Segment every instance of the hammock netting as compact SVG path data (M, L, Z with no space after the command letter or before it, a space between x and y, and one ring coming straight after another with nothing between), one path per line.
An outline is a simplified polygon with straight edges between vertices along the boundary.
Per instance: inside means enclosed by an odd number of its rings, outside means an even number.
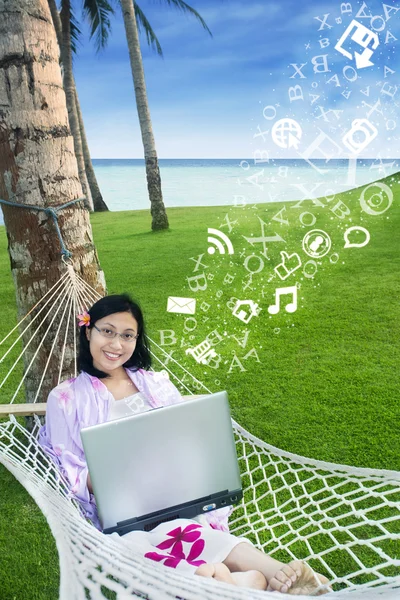
M232 420L242 478L244 497L229 519L230 533L248 537L259 549L284 562L299 558L329 578L337 598L346 597L363 600L400 598L400 472L358 468L309 459L280 450L253 436ZM60 564L60 581L59 596L60 600L142 598L152 600L165 599L190 600L226 598L237 599L277 598L277 592L267 592L233 586L202 577L187 574L144 558L141 553L98 531L85 517L79 504L69 492L68 484L38 444L37 436L41 421L35 414L30 432L15 416L0 423L0 461L15 477L34 499L46 518L56 541ZM2 362L12 349L17 347L23 333L32 328L32 342L38 329L46 325L50 335L65 341L70 335L76 341L75 315L91 306L101 296L72 269L69 265L59 281L1 343L20 327L21 333L0 360ZM152 343L158 350L154 356L167 371L183 394L192 392L179 378L178 370L189 373L174 360L174 372L164 365L162 359L163 349ZM35 358L35 352L29 364L25 362L24 376L10 402L14 402ZM22 356L22 351L0 385L4 384ZM72 375L61 375L64 356L62 351L58 382ZM44 372L34 400L45 401L39 394ZM46 335L42 332L35 348L39 349ZM30 320L23 332L21 327L29 314ZM52 330L52 322L57 322L57 331Z

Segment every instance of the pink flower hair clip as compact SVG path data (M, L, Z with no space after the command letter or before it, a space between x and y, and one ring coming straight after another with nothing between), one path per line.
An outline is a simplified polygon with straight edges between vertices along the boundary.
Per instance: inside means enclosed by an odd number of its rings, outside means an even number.
M77 316L77 318L79 321L79 326L84 326L88 327L90 324L90 316L85 310L84 313Z

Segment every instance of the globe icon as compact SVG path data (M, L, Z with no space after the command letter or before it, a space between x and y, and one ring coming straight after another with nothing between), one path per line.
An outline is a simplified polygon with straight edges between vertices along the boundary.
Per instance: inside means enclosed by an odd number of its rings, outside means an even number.
M274 125L271 133L274 143L278 146L282 148L298 147L302 134L302 130L300 124L293 119L285 118L277 121Z

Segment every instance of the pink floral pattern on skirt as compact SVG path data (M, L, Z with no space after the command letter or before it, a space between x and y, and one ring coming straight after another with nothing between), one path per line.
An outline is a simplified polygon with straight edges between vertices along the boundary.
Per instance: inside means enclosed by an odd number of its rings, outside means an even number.
M156 552L145 553L145 557L162 563L166 566L176 568L182 560L193 566L199 566L207 562L203 560L197 560L204 550L205 542L201 537L202 524L190 524L183 529L179 526L166 534L170 537L156 546L161 550L166 550L171 548L167 554L160 554ZM190 544L190 548L187 548L185 556L183 544Z

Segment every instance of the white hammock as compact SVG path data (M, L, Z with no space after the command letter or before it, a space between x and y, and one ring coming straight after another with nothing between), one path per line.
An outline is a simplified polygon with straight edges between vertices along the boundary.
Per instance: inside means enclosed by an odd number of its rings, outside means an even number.
M249 537L260 549L285 562L297 558L304 560L316 570L328 576L336 591L335 598L349 597L353 599L371 600L377 598L400 599L400 472L356 468L308 459L279 450L254 437L232 420L237 443L244 493L243 500L230 517L230 532L236 535ZM78 503L69 496L67 484L38 444L36 437L41 423L36 414L34 428L30 434L12 414L7 421L0 423L0 462L8 469L33 497L45 516L55 538L60 560L60 600L145 598L156 600L168 599L189 600L228 598L232 600L277 599L277 593L264 592L232 586L199 576L188 576L179 571L153 562L96 529L85 519ZM27 327L32 327L32 342L40 324L45 322L48 327L37 348L42 344L54 321L58 326L52 349L58 336L65 342L69 333L75 339L76 315L93 304L100 297L68 264L66 272L29 314L35 312ZM37 349L10 402L14 402L36 356ZM1 383L1 388L21 358L21 353ZM171 370L181 391L191 392ZM3 356L0 362L17 346L18 337ZM40 388L46 373L45 368L34 402L40 397ZM18 324L1 343L5 342L18 327ZM62 371L63 354L59 370L59 383ZM288 598L288 594L280 594L279 598ZM154 357L168 370L159 357Z

